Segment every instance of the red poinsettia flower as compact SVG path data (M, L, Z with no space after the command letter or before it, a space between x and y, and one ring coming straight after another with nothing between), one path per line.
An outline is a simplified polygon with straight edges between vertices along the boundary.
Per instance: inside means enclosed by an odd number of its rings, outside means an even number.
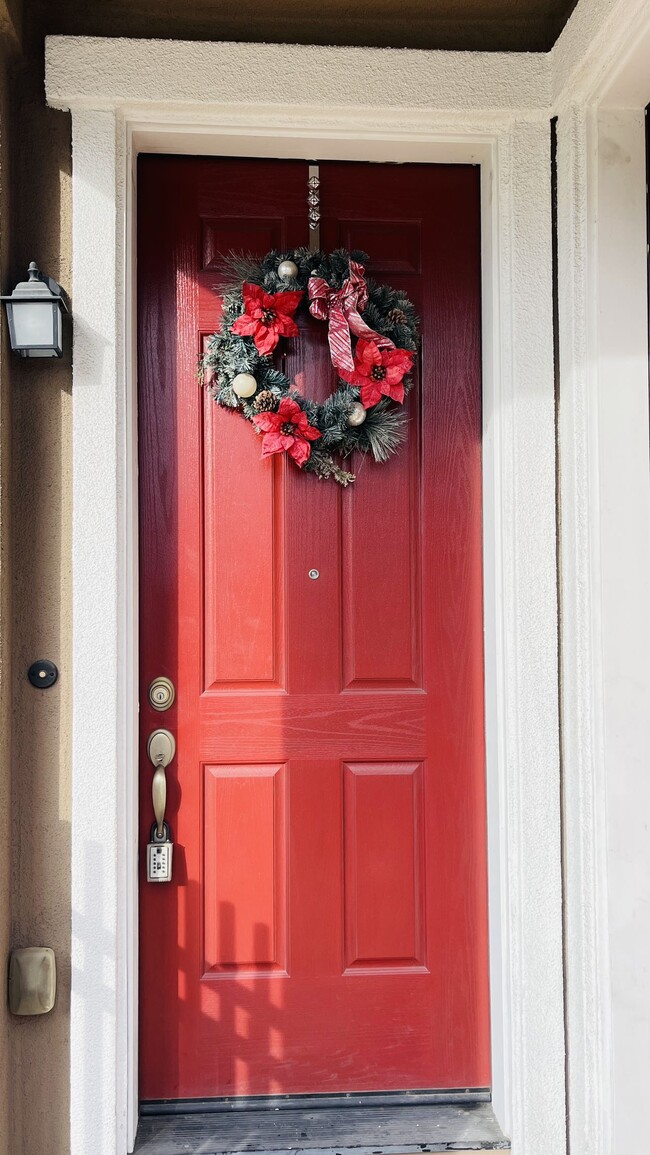
M259 352L264 355L269 354L276 346L280 336L298 336L298 328L292 317L302 297L302 292L298 291L269 294L260 286L244 282L242 290L245 312L232 324L232 332L242 335L253 336L254 342Z
M262 445L262 458L286 451L301 468L311 454L310 442L323 436L319 430L309 425L307 416L295 400L285 396L281 401L277 412L264 412L255 416L254 423L259 430L264 433Z
M414 356L411 352L401 349L381 348L371 340L359 339L355 351L355 369L350 378L350 383L361 388L361 402L366 409L377 404L383 395L387 396L400 403L404 402L404 387L402 383L404 376L412 369Z

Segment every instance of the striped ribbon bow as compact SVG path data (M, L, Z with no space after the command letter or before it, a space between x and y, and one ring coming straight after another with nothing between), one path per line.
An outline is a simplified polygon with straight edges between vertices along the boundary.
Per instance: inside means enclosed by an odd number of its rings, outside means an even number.
M321 320L329 320L328 337L332 364L346 380L355 372L351 344L351 334L374 342L379 348L395 348L394 343L387 337L374 332L363 320L360 314L368 303L368 291L364 276L364 266L350 259L350 275L339 290L332 289L323 278L312 275L308 283L309 308L312 315Z

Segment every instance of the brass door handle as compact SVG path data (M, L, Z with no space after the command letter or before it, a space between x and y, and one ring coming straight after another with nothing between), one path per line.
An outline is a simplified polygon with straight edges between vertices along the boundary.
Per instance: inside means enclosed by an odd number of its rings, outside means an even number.
M165 770L172 760L175 754L175 740L171 732L165 729L157 729L149 737L147 745L147 754L155 769L152 784L152 798L158 837L163 838L167 791Z

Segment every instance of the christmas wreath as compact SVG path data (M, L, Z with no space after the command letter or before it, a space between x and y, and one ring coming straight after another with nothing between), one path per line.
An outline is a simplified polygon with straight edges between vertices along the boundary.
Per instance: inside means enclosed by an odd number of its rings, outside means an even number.
M202 362L202 372L218 405L240 412L262 438L262 457L286 452L300 468L346 486L356 478L338 465L336 457L346 458L355 451L370 453L376 462L385 462L405 441L407 421L401 406L412 384L411 372L418 343L417 321L413 306L403 291L365 279L365 253L340 249L328 255L302 248L286 253L270 252L259 262L250 257L231 255L224 263L223 316L220 330L210 337ZM274 364L272 356L281 338L298 337L295 313L305 306L314 317L327 322L330 357L339 377L338 386L321 405L303 395Z

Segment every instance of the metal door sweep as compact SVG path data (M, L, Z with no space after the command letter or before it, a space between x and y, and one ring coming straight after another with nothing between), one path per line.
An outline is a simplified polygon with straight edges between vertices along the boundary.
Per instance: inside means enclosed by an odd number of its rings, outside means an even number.
M486 1092L468 1091L455 1094L430 1092L360 1095L254 1097L242 1100L182 1100L177 1103L147 1103L143 1107L134 1155L228 1155L232 1152L253 1152L259 1155L359 1155L424 1155L435 1152L507 1150L511 1145L498 1126L489 1102L475 1100Z

